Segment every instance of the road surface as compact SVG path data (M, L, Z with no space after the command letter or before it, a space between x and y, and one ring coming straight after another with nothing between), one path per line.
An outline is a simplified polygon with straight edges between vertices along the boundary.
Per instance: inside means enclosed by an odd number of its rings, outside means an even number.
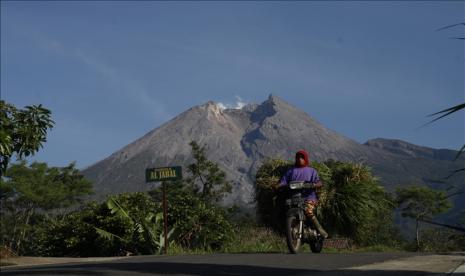
M286 254L225 254L174 256L137 256L108 261L97 261L77 263L7 267L1 269L1 276L14 275L93 275L97 276L116 275L191 275L240 276L251 275L255 276L288 275L346 276L354 275L371 276L434 275L442 275L465 276L465 254L434 255L407 253L362 253L340 254L317 254L305 253L296 255Z

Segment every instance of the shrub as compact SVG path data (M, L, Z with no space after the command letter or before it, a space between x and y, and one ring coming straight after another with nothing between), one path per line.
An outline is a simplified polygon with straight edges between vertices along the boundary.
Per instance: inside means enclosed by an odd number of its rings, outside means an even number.
M420 250L423 251L436 252L459 251L465 251L465 234L453 230L440 228L428 228L420 232L421 241L420 244Z
M206 202L195 193L192 189L178 182L167 185L168 217L168 224L176 229L175 234L178 243L183 247L192 249L196 248L213 249L219 249L231 237L232 231L232 226L227 219L226 209ZM162 195L161 189L157 188L150 192L155 202L161 203ZM161 204L158 204L159 208L161 212Z
M127 193L109 197L108 200L115 200L130 217L118 216L109 205L109 201L98 204L93 202L86 205L83 209L67 214L61 219L50 219L38 226L37 236L41 237L38 242L37 253L46 256L112 256L130 254L152 254L158 251L158 247L149 236L147 226L152 227L158 237L162 228L160 220L157 221L152 212L157 209L156 205L146 193ZM142 226L145 222L148 225Z

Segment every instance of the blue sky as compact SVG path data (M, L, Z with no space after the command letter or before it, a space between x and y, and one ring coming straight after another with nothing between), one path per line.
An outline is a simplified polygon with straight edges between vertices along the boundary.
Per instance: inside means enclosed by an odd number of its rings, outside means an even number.
M210 100L234 106L239 97L245 102L262 103L270 93L277 95L306 112L329 128L362 143L369 139L379 137L400 139L417 144L437 148L458 149L465 141L465 111L422 128L417 128L428 121L427 115L464 101L464 42L448 38L455 36L464 36L464 27L460 26L437 32L437 28L464 21L464 2L421 1L407 2L312 2L97 2L84 1L40 2L25 2L1 1L1 98L19 107L40 103L52 110L56 124L44 149L33 158L59 167L75 160L80 169L97 162L187 109Z

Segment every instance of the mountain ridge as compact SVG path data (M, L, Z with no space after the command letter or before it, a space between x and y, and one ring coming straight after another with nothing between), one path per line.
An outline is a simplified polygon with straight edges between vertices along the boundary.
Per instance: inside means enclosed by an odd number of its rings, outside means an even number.
M432 159L448 160L452 161L456 159L461 160L465 160L465 155L457 156L458 151L447 149L442 148L438 149L422 146L417 145L401 140L397 139L375 138L367 141L363 144L370 146L379 148L395 153L407 156L416 157L422 157Z

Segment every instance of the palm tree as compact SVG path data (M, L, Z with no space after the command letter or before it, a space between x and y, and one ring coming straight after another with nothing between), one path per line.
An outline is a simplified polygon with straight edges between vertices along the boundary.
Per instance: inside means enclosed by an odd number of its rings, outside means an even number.
M454 113L465 108L465 102L460 104L459 104L445 109L435 113L428 115L429 117L436 116L438 116L426 124L429 124ZM465 26L465 22L461 22L463 23L459 23L450 25L437 29L436 31L440 31L446 29L462 25ZM465 143L458 152L455 158L456 161L465 150ZM451 37L452 39L456 39L465 40L465 37ZM454 174L461 171L465 171L465 168L463 168L453 172L453 175Z

